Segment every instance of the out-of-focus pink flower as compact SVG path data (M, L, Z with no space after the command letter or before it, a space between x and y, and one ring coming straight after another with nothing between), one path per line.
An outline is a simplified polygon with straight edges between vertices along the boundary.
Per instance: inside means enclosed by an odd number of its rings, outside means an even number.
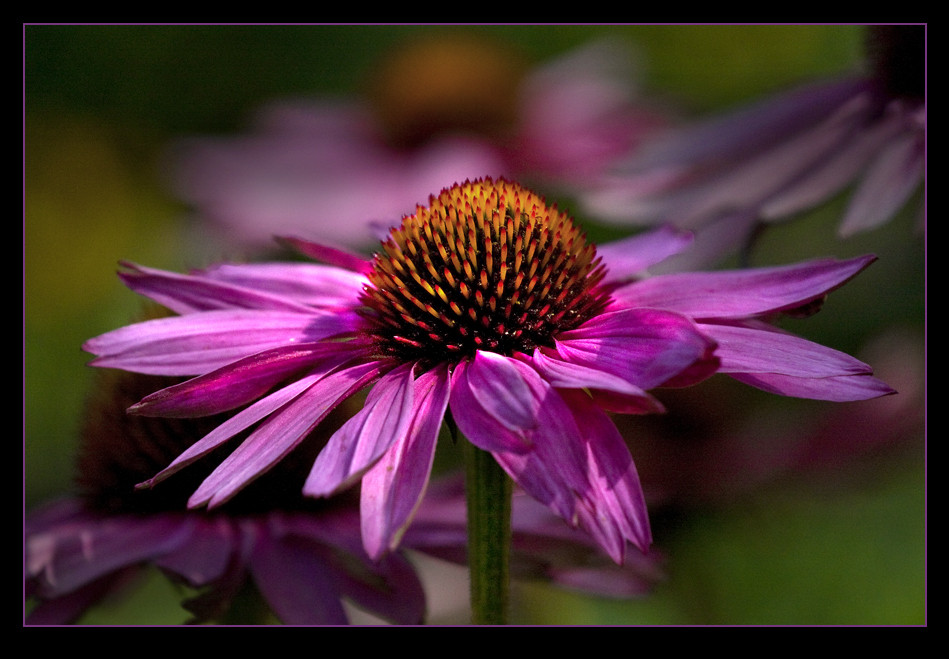
M285 99L262 109L248 134L189 138L174 146L169 162L175 193L202 218L221 228L226 238L257 246L269 245L273 234L305 235L325 244L366 247L366 225L375 222L385 227L428 201L430 193L470 179L502 176L545 186L572 188L598 175L609 162L630 151L641 138L664 123L659 114L636 101L630 53L618 43L600 41L529 71L511 50L468 36L422 39L391 55L380 66L365 99Z
M667 224L702 231L699 240L712 258L723 252L740 248L759 224L781 222L825 202L850 186L854 189L838 231L844 236L876 227L893 217L920 187L924 175L926 136L925 59L926 26L873 26L868 31L869 69L866 73L805 85L712 118L674 127L648 140L582 196L582 212L595 219L630 225Z

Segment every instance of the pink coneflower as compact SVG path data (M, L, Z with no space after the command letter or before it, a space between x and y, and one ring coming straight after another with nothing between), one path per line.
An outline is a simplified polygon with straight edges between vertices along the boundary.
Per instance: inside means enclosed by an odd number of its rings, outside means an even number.
M296 239L303 251L338 265L300 263L224 264L183 276L131 265L120 275L129 287L181 315L124 327L86 342L84 349L98 356L92 364L147 373L197 377L144 398L130 410L143 415L191 417L242 409L188 449L147 484L152 486L246 430L249 434L189 498L190 507L218 507L277 464L335 407L371 384L363 408L342 425L316 459L302 490L311 497L330 496L361 480L362 531L367 553L375 558L396 546L426 488L438 431L446 417L474 445L490 454L522 489L571 524L589 532L613 559L622 561L628 541L645 550L652 536L633 459L607 413L659 412L663 407L647 390L660 386L693 384L717 371L780 394L835 400L870 398L892 392L860 361L776 329L765 321L783 312L813 311L824 295L864 269L874 259L822 260L771 269L670 275L634 280L645 268L684 248L689 237L666 229L595 249L562 211L517 184L486 179L450 187L396 227L370 261Z

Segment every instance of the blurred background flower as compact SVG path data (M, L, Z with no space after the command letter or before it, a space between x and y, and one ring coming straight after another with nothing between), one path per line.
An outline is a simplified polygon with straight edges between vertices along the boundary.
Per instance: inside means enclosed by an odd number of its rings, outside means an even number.
M705 259L711 261L752 246L748 243L769 224L790 220L850 189L851 193L838 229L841 237L872 229L893 218L904 205L912 203L921 227L924 223L921 189L924 177L926 134L926 30L924 25L875 25L864 28L864 53L862 70L826 79L816 79L727 111L657 132L605 169L601 179L581 193L582 207L592 217L631 225L670 224L698 231Z
M247 137L250 118L277 99L336 98L348 103L365 104L380 64L410 43L429 40L450 29L428 26L25 26L24 500L28 507L69 490L76 448L76 428L92 373L78 347L88 338L130 321L139 304L114 275L120 258L177 271L249 254L234 243L214 240L167 186L168 146L190 136ZM514 588L512 619L522 623L594 624L745 623L914 624L925 623L925 468L918 424L897 430L882 468L867 470L865 461L846 460L823 481L791 469L724 500L671 506L655 520L654 536L665 557L666 578L649 597L631 603L562 592L540 583ZM856 26L683 26L494 26L451 28L516 51L527 76L604 38L632 44L635 59L625 87L650 108L677 107L663 121L704 116L774 94L806 80L861 72L863 28ZM901 208L888 223L841 242L836 233L847 202L838 195L819 208L772 227L757 240L754 261L763 266L829 256L848 258L873 251L879 258L872 268L833 296L822 311L800 327L807 338L860 356L872 340L894 326L911 337L904 375L923 387L915 365L925 364L925 259L914 213ZM837 414L836 404L761 398L744 386L738 394L724 385L723 404L716 409L723 428L749 428L757 418L765 430L738 434L740 438L781 437L819 427L822 415ZM102 607L90 622L144 624L181 622L178 595L156 578L122 607ZM583 223L574 194L553 177L533 185ZM428 597L450 597L437 586L460 569L429 561ZM665 474L688 473L695 455L684 446L661 460ZM624 235L625 229L588 222L585 227L596 243ZM902 391L900 378L880 365L878 375ZM630 436L656 437L656 428L630 427ZM652 455L644 438L641 459L631 445L637 464ZM744 419L731 419L737 399ZM435 456L451 466L453 454ZM697 423L684 412L680 424Z
M170 151L167 165L173 191L217 230L216 239L259 248L272 246L272 236L292 234L350 247L364 247L369 222L384 230L455 182L502 176L528 185L542 182L550 189L572 189L600 175L615 159L630 152L642 138L666 123L662 113L637 100L633 55L622 41L603 39L531 66L525 52L509 42L467 30L454 34L435 32L418 39L410 39L382 54L367 76L360 94L349 97L314 96L272 101L257 113L250 130L233 135L201 136L180 140Z

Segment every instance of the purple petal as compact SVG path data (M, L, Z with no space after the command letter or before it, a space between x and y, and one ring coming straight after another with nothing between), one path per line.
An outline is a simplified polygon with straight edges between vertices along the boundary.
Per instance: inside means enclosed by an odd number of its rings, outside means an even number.
M612 401L610 408L618 412L617 406L629 413L663 412L661 403L643 390L635 386L625 379L601 370L563 361L556 352L536 348L529 363L555 388L580 389L590 389L599 392L609 392L608 400Z
M802 398L840 402L865 400L896 393L893 389L883 382L869 375L839 376L820 378L801 378L779 374L763 373L732 373L730 376L748 385L776 394Z
M250 402L264 395L280 382L301 369L331 363L334 367L354 356L341 351L339 343L311 343L284 346L252 355L212 372L164 389L148 396L130 408L128 412L150 416L175 417L187 418L210 415L230 410Z
M262 475L297 446L330 411L377 376L380 368L378 363L371 362L340 369L322 378L271 416L232 452L205 480L189 500L189 507L198 507L206 504L210 507L221 505L252 481Z
M925 136L921 133L907 133L895 140L878 156L861 182L848 208L840 228L841 235L845 236L880 225L895 214L919 185L923 178L925 170Z
M321 564L335 576L334 591L360 608L398 624L420 624L425 614L425 596L414 567L398 553L387 554L374 562L361 549L357 530L358 520L355 507L329 509L317 516L305 513L290 516L270 517L270 531L274 541L286 545L307 545L313 553L312 560ZM292 571L284 577L294 577Z
M290 236L278 236L279 241L303 255L326 264L357 273L365 273L371 269L371 261L343 249L306 240L301 238Z
M543 422L539 416L544 402L538 395L540 376L532 368L513 359L494 353L477 351L474 359L462 361L456 366L452 375L450 401L453 417L462 433L474 444L484 450L522 452L530 450L534 433Z
M570 393L564 398L571 408L575 418L583 420L577 425L587 446L591 482L595 489L586 497L595 501L597 515L614 521L624 538L634 543L639 549L646 551L652 540L645 499L637 472L628 448L616 427L607 415L596 407L587 396L579 393Z
M189 447L171 463L154 477L138 485L138 487L151 487L209 453L234 436L276 411L308 389L325 375L325 372L320 372L302 378L262 399L230 418L207 435Z
M540 378L536 377L529 380L535 398L543 402L542 413L543 423L526 434L532 442L528 451L492 450L493 456L517 484L533 497L548 507L574 527L578 524L581 513L578 508L581 499L590 488L587 467L588 457L574 416L559 394ZM460 421L464 418L469 421L465 415L458 415L452 406L452 411L461 430L470 441L472 435Z
M700 332L691 320L678 314L654 309L623 309L602 314L585 323L578 329L561 333L555 342L557 351L563 361L617 376L644 390L660 385L681 373L695 363L709 356L714 344Z
M155 375L198 375L209 372L256 353L283 345L310 342L353 330L360 321L355 314L311 310L306 313L298 313L252 310L221 310L145 321L117 329L89 340L83 346L83 350L98 356L90 363L95 366L115 368Z
M682 231L672 227L665 227L638 234L628 238L598 245L597 252L608 269L604 283L619 282L641 274L648 268L682 251L692 244L693 236L690 232Z
M845 78L800 87L736 109L670 133L668 138L659 137L655 143L643 148L635 161L643 167L655 167L660 165L701 163L705 161L730 162L781 141L824 120L849 100L857 98L871 87L872 83L860 78Z
M258 588L275 613L287 625L344 625L349 622L342 604L335 569L325 558L326 549L298 539L275 538L272 534L264 532L257 542L250 563L250 571Z
M848 260L821 259L788 266L729 271L669 274L657 276L620 287L613 292L614 301L620 305L631 307L654 307L678 312L697 319L713 319L742 318L799 307L820 297L844 284L875 260L875 256L869 255Z
M772 329L758 329L747 327L700 324L701 330L718 342L716 353L721 359L720 371L724 373L771 373L806 378L820 378L847 375L865 375L873 372L870 366L846 354L799 337Z
M414 391L413 364L403 364L382 377L371 390L361 411L346 422L330 439L317 458L304 485L304 494L315 497L326 497L349 486L377 461L392 444L407 433L412 420Z
M771 198L762 206L760 214L763 219L773 221L815 206L828 199L854 181L859 172L864 169L875 153L902 128L902 119L896 115L861 127L842 147L817 166L805 172L803 176Z
M122 263L129 270L118 275L130 289L155 301L178 314L187 314L203 311L227 309L264 309L278 311L306 313L311 309L308 305L291 297L271 294L264 289L258 290L208 278L201 273L187 275L148 268L130 263ZM297 266L288 263L284 268L289 271L285 276L289 276Z
M414 385L414 401L410 426L406 434L397 438L392 446L364 476L361 483L362 538L367 552L374 560L388 549L394 549L422 499L429 477L434 457L436 442L448 402L450 388L447 366L441 365L419 376Z
M351 270L326 265L301 263L295 264L273 263L254 264L220 264L202 271L203 276L253 290L264 291L297 301L312 307L351 307L367 281L364 276Z
M229 519L220 517L195 520L191 537L178 548L155 560L155 565L178 576L194 587L205 586L217 580L225 573L234 554L239 551L241 538Z
M190 537L191 524L184 516L169 514L144 517L126 516L111 517L108 521L92 516L88 523L79 525L72 534L54 530L46 533L27 536L27 565L31 574L43 574L43 596L51 597L70 592L118 569L145 561L175 549Z

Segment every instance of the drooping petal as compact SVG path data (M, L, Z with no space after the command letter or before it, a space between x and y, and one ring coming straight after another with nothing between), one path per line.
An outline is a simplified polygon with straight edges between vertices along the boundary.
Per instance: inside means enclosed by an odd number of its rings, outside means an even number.
M839 402L866 400L895 393L889 385L869 375L835 376L820 378L804 378L772 373L734 373L730 376L748 385L776 394L801 398Z
M624 309L604 313L588 321L575 330L561 333L555 341L556 350L563 361L617 376L644 390L663 384L710 355L714 343L700 332L694 322L684 316L657 309Z
M533 378L525 373L525 381L530 385L533 397L542 402L541 416L544 422L522 432L530 441L529 450L510 451L503 448L503 444L495 441L494 446L502 447L491 451L498 463L522 489L548 507L574 527L578 524L581 513L578 509L581 499L590 489L586 451L582 442L576 419L559 394L535 373ZM471 443L489 444L473 424L477 424L477 416L471 416L469 411L456 413L453 398L452 412L460 430ZM531 367L518 362L518 367L527 372Z
M771 373L808 378L820 378L847 375L866 375L872 373L872 367L844 353L790 334L771 329L760 329L749 327L708 324L699 324L703 331L718 342L717 354L721 360L720 371L724 373Z
M605 371L565 361L556 352L546 349L536 348L530 360L533 367L554 387L570 389L590 389L605 400L609 401L608 408L614 411L622 411L626 413L657 413L665 411L660 402L642 389L632 384L626 379Z
M661 308L681 313L696 319L721 319L750 317L802 306L841 286L873 262L876 257L869 255L846 260L822 259L786 266L740 270L696 273L678 273L657 276L620 287L612 293L616 306Z
M258 401L227 420L205 436L190 446L164 469L153 477L141 483L138 487L152 487L161 481L206 455L228 440L279 409L308 389L327 374L321 371L301 378Z
M405 436L412 420L414 393L414 364L409 363L397 367L381 378L372 389L362 410L347 421L330 439L317 458L304 485L304 494L315 497L326 497L349 486L376 462L394 442Z
M513 359L491 352L477 351L473 359L460 362L452 373L450 401L453 417L462 433L474 444L483 450L522 452L530 450L534 431L543 423L539 415L543 405L543 398L538 398L536 387L531 386L530 380L540 380L540 376L533 369Z
M130 408L129 412L143 415L186 418L210 415L230 410L255 400L268 392L278 383L292 374L305 368L321 367L326 370L325 365L328 361L332 367L352 358L352 354L339 348L346 348L346 344L330 343L311 343L283 346L252 355L212 372L161 390L146 397Z
M358 317L354 314L312 310L306 313L247 310L220 310L187 315L149 320L120 328L89 340L83 346L83 350L98 356L91 362L93 366L115 368L148 374L182 376L198 375L209 372L253 354L272 348L289 344L310 342L349 331L358 325Z
M593 492L586 497L595 501L598 515L606 516L616 524L624 539L633 542L639 549L646 551L652 540L645 500L639 478L630 452L617 428L606 414L596 407L590 399L581 393L568 392L563 397L579 421L578 427L587 447L591 481L594 487Z
M790 215L816 206L850 184L871 158L902 126L902 118L896 115L884 118L876 124L871 123L862 127L851 139L822 162L766 201L761 207L760 216L767 221L776 221Z
M693 234L671 227L663 227L659 229L642 233L626 238L597 246L597 252L608 269L603 283L620 282L641 274L648 268L682 251L692 243Z
M421 375L415 382L414 401L411 421L408 432L398 438L383 456L364 476L361 483L361 495L362 535L365 548L370 557L376 559L384 552L395 547L423 497L433 462L436 442L448 402L450 388L447 366L443 364Z
M74 533L65 533L53 530L48 534L30 535L27 539L27 555L38 561L28 565L31 574L43 574L43 597L54 597L70 592L118 569L145 561L176 548L190 536L190 523L184 516L116 516L111 518L78 525ZM48 552L43 545L50 545Z
M269 417L206 478L189 500L189 507L198 507L207 504L210 508L223 504L244 487L267 471L300 443L327 414L343 401L379 375L379 363L370 362L339 369L320 379ZM371 409L367 400L367 408Z
M560 394L542 379L525 377L535 397L543 402L542 412L543 424L530 432L533 442L528 452L491 451L497 462L525 492L547 506L572 526L582 528L618 563L622 562L627 539L648 544L648 532L643 532L640 503L636 503L637 480L626 445L591 445L586 431L579 428L589 422L585 415L589 412L594 421L591 428L598 432L612 422L590 402L571 408ZM618 439L618 433L614 427L607 442ZM606 454L593 457L592 452L605 449ZM527 364L519 364L520 368L528 369ZM620 455L623 450L626 454L625 461ZM629 506L628 510L619 510L623 506Z
M249 566L255 583L276 614L286 625L344 625L349 622L341 602L334 566L324 558L329 549L300 538L276 538L262 527L261 537L256 542Z
M269 517L268 533L273 542L288 547L302 547L312 554L312 560L319 561L334 578L332 589L338 597L348 600L360 608L397 624L421 624L425 613L425 595L414 566L399 553L389 553L376 560L371 559L362 551L358 533L353 532L358 527L357 510L347 507L336 507L317 516L307 513ZM285 578L293 578L294 572L289 570Z
M896 213L922 181L925 171L925 140L921 133L908 133L895 140L879 154L862 180L850 203L840 228L840 235L845 236L878 226Z

